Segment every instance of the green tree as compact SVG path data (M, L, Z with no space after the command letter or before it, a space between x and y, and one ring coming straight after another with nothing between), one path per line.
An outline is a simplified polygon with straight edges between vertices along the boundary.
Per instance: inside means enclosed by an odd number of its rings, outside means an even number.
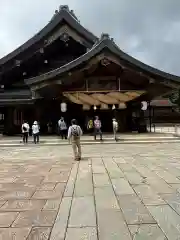
M169 100L174 104L178 104L176 105L180 106L180 90L179 89L173 92L173 93L169 95Z

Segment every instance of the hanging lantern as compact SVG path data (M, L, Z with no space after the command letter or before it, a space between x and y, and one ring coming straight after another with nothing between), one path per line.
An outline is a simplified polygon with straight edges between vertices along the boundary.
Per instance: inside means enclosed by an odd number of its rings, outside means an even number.
M94 105L93 109L96 110L98 108Z
M112 110L115 110L116 108L116 107L113 103Z
M42 55L44 52L44 48L40 48L40 50L39 50Z
M146 101L142 101L141 104L141 110L143 110L143 111L147 110L147 102Z
M84 104L83 105L83 110L90 110L90 105Z
M108 105L106 104L101 104L101 109L107 110L108 109Z
M44 60L44 63L47 64L48 62L48 60Z
M126 107L126 103L122 103L124 102L120 103L119 104L119 109L125 109Z
M67 110L67 104L63 102L62 104L61 102L61 112L66 112Z

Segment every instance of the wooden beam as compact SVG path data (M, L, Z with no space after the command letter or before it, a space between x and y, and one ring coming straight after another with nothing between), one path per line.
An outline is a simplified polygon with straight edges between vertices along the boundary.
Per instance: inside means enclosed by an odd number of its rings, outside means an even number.
M89 91L67 91L63 92L63 94L74 93L104 93L115 92L120 93L133 92L137 92L142 94L143 93L145 92L140 90L139 91L137 90L126 90L116 91L115 89L115 91L111 89L109 90L103 90Z
M173 89L175 88L176 90L177 88L180 89L180 82L178 83L175 82L170 80L169 81L167 80L161 80L160 83L164 85Z

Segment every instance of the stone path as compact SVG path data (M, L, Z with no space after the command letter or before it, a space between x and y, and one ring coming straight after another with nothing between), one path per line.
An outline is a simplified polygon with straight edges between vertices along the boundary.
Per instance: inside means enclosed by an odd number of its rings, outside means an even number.
M0 157L0 240L99 240L165 240L180 240L180 151L179 144L171 144L121 145L110 145L101 145L83 146L84 158L79 162L72 161L70 146L53 146L49 147L37 146L29 146L21 148L1 148Z

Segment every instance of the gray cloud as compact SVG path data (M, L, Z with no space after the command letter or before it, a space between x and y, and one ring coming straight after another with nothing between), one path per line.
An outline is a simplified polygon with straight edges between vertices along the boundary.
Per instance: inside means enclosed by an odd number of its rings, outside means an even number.
M77 0L68 0L64 1L56 0L47 1L41 0L32 1L28 0L7 0L0 4L0 56L3 56L14 49L36 33L50 20L54 12L54 10L58 8L60 4L68 4L71 9L73 9L83 25L95 34L99 36L103 32L108 32L115 40L122 50L136 58L148 64L165 71L180 75L179 63L180 57L180 0L135 0L105 0L101 1L93 0L89 1Z

